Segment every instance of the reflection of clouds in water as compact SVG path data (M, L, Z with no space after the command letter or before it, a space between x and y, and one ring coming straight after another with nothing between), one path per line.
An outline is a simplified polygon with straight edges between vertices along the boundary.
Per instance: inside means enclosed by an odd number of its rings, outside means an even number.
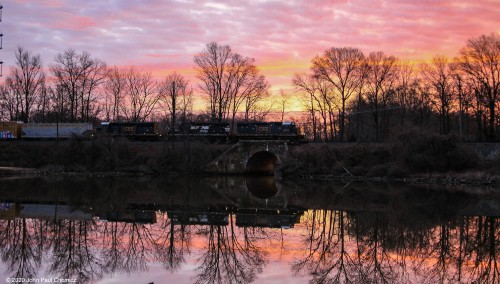
M266 199L274 196L278 193L278 189L273 176L261 176L257 177L246 177L246 185L249 192L254 196L262 199Z
M105 216L104 202L122 206L113 212L131 213L126 206L140 202L157 202L156 221L150 224L118 222L110 220L69 220L25 219L26 227L21 219L0 219L0 255L9 259L0 261L0 277L10 277L16 273L30 275L22 264L36 268L35 274L63 277L62 270L72 274L82 271L90 282L109 283L164 283L190 283L199 277L203 284L213 272L208 265L217 263L227 282L232 282L235 276L248 282L255 279L273 283L279 278L288 283L325 282L339 277L361 283L383 282L400 283L440 283L444 277L454 284L460 278L467 282L490 283L499 276L498 252L500 248L500 218L475 215L498 214L497 210L484 212L485 205L493 209L497 199L446 190L423 189L418 187L354 184L345 189L343 184L290 180L283 185L271 176L232 177L218 178L219 187L210 188L191 179L179 181L142 180L136 181L121 177L112 183L89 181L58 184L59 191L51 191L52 183L4 180L0 187L0 200L31 198L32 202L43 202L56 198L70 204L76 188L82 188L78 199L94 201L84 203L83 207ZM222 214L231 220L225 225L215 223L190 225L172 222L166 211L173 209L196 215ZM291 218L298 208L309 208L298 222ZM141 207L133 213L148 211ZM286 219L295 226L285 226Z

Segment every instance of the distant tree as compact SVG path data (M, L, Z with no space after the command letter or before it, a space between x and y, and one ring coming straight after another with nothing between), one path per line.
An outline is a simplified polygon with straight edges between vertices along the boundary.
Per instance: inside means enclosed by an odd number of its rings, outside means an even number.
M17 103L21 109L21 111L16 119L28 122L30 118L30 115L38 96L40 96L43 91L45 84L45 75L41 61L40 55L33 55L28 51L21 47L18 47L15 54L16 60L16 66L11 69L11 80L9 82L12 92L19 101Z
M284 91L281 88L280 93L280 99L279 97L280 103L281 121L282 122L284 121L284 117L286 108L288 105L289 101Z
M413 64L408 61L400 61L398 67L396 87L396 99L397 103L401 109L400 112L400 122L401 126L404 126L406 121L407 112L411 111L412 105L412 99L414 98L415 88L416 78L415 80L416 72Z
M209 109L211 120L220 122L230 120L234 125L234 119L242 104L246 106L255 105L255 99L261 97L267 93L269 86L264 76L260 74L254 63L256 61L252 58L245 57L233 52L228 45L222 46L214 42L210 42L202 52L194 57L194 61L196 65L197 76L201 81L200 88L209 98Z
M364 55L358 48L345 47L347 48L333 48L326 50L322 56L315 57L312 61L312 70L315 76L319 79L329 83L335 96L338 96L340 104L340 109L339 140L344 141L346 118L346 104L353 94L357 92L363 81L364 74L363 73L364 68L363 67Z
M125 73L126 90L125 93L125 102L122 108L122 112L128 121L139 122L144 121L152 114L159 99L158 84L153 78L151 73L149 72L138 70L132 67L127 71Z
M244 97L243 106L244 117L242 118L246 121L249 121L252 114L254 120L264 120L266 116L270 113L272 108L272 104L268 105L263 104L270 95L267 87L265 88L259 88L258 91L248 93L248 95Z
M98 59L92 59L88 53L84 52L81 57L82 66L85 66L82 83L82 93L80 94L81 106L81 121L89 121L98 116L100 109L98 87L105 82L108 70L106 64L102 61Z
M175 129L182 121L186 122L188 114L192 111L192 89L189 88L187 80L181 75L176 73L173 73L166 76L160 84L160 94L159 103L160 107L165 114L166 121L170 121L170 128Z
M104 91L104 102L105 118L107 121L116 120L120 117L120 111L122 107L125 91L126 83L124 75L116 66L112 68L108 69L107 76L103 89Z
M20 93L18 92L14 82L11 77L7 77L4 84L0 85L0 103L1 113L2 119L7 119L12 121L17 120L21 117L22 110Z
M320 77L313 75L306 75L296 75L292 81L298 91L309 96L308 108L310 107L312 121L314 125L312 125L314 139L321 138L325 141L332 140L335 138L336 134L335 120L336 112L340 112L340 107L334 91L331 87L329 82L320 78ZM319 114L320 118L316 118L316 114Z
M226 70L231 60L232 52L230 47L226 45L222 46L214 42L210 42L200 54L195 56L194 59L196 66L197 77L201 80L200 88L209 98L209 106L211 118L212 120L221 122L225 119L224 114L226 113L230 98L228 79L227 72Z
M386 122L384 118L386 117L384 111L394 99L391 95L394 90L397 77L397 59L393 56L386 55L382 52L372 52L366 59L366 64L367 70L365 84L367 90L366 95L367 101L371 108L375 134L375 141L378 141L384 138L384 130Z
M500 35L497 33L492 33L489 35L482 35L476 38L472 38L467 41L466 47L461 49L458 61L461 68L466 73L477 83L477 91L480 96L478 98L481 103L484 104L488 111L488 118L487 123L488 125L487 138L490 142L495 140L496 114L496 108L498 104L500 93Z
M292 80L292 83L296 90L300 93L310 117L313 139L315 142L317 138L316 128L317 128L316 116L315 99L317 89L314 84L314 78L306 74L295 74Z
M433 102L436 106L440 120L440 125L439 129L441 134L447 134L450 130L450 113L454 97L452 89L453 73L447 58L443 56L435 56L432 60L432 64L424 64L422 67L422 73L426 82L433 90Z
M74 49L69 49L64 52L57 55L55 59L56 64L50 67L55 79L55 83L58 94L68 97L60 100L67 104L65 106L68 110L68 118L62 118L73 122L79 119L82 121L88 121L92 115L91 112L97 104L97 100L94 96L97 88L104 80L106 73L106 67L105 63L97 59L92 59L89 53L85 52L78 54Z

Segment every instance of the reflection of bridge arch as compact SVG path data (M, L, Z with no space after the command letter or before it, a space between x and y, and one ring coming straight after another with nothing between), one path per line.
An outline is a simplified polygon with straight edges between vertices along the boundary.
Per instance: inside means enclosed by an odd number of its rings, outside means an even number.
M267 199L272 197L276 195L279 190L277 186L275 181L274 176L247 176L245 179L246 186L248 191L254 196L261 199Z

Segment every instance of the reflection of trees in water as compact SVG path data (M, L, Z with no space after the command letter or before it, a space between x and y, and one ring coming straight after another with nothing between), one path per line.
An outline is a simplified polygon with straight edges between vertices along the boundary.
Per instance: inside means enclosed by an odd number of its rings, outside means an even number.
M408 282L414 281L427 283L460 282L495 283L499 281L499 267L496 254L500 245L500 236L499 219L491 217L459 217L434 224L400 224L388 213L348 213L341 211L311 210L304 217L308 232L308 236L303 245L307 253L295 261L292 268L296 274L307 273L312 275L311 283L367 282L373 283Z
M0 220L0 252L3 262L7 263L8 271L12 273L13 277L35 277L40 269L43 256L50 251L48 262L48 272L63 278L77 278L79 283L92 282L100 279L104 273L129 272L147 269L147 262L156 259L163 262L166 270L177 269L184 260L184 254L189 252L190 231L186 226L175 226L168 220L165 213L165 218L161 218L159 224L147 224L116 222L97 222L93 220L64 220L50 221L35 219Z
M2 260L7 264L7 271L12 274L13 278L23 277L25 278L34 277L41 265L43 253L47 248L48 235L46 221L34 220L22 218L13 220L0 220L0 252Z
M207 239L207 245L206 250L200 258L201 264L198 269L199 273L196 279L196 283L251 283L255 278L257 273L261 273L265 261L263 252L255 245L255 241L262 236L258 233L262 231L248 228L241 228L235 229L233 215L230 215L229 226L211 225L200 229L199 233L205 235ZM244 234L241 242L240 233Z
M42 265L42 259L47 259L48 272L66 278L78 278L81 283L99 280L105 273L130 272L147 269L147 261L160 260L167 271L175 271L180 268L190 250L190 246L195 233L206 240L206 248L201 256L196 281L200 283L248 283L253 281L263 268L266 256L260 244L267 239L278 240L282 236L276 231L260 228L236 227L231 214L228 226L204 226L174 225L166 215L160 213L156 224L144 224L117 222L98 222L90 220L62 220L54 221L31 219L0 220L0 255L12 277L35 277ZM498 283L500 275L497 252L500 246L500 218L463 216L443 218L432 222L424 223L417 218L403 225L398 217L387 213L376 212L354 213L330 210L310 210L302 218L309 237L303 242L304 253L293 265L294 273L311 275L311 283L366 282L423 282L427 283L456 282Z
M471 240L469 247L466 247L466 255L473 255L470 251L477 251L476 256L474 260L474 265L470 268L471 278L477 280L478 283L496 283L500 282L500 276L499 265L497 262L497 252L500 247L500 221L498 218L488 217L479 217L473 220L477 232L476 237Z
M295 273L307 272L312 275L311 283L327 283L331 282L336 283L348 283L359 282L363 280L360 269L359 255L352 247L346 244L348 236L346 230L348 220L345 212L328 210L311 210L306 216L306 224L309 234L307 238L307 247L305 256L301 259L294 263L292 268Z
M398 259L394 253L396 250L403 256L407 255L406 250L407 246L399 241L403 241L396 236L402 232L395 227L392 227L384 215L376 212L369 215L371 216L358 216L354 215L352 219L355 227L355 236L357 240L357 248L360 255L361 265L361 272L367 282L374 283L383 283L407 281L405 277L404 269L399 269L405 266L406 261L405 258ZM367 220L372 221L367 224Z
M453 220L427 230L427 242L423 245L418 253L418 257L424 259L417 265L417 269L421 272L423 279L428 281L455 282L498 283L500 275L496 252L498 251L500 244L500 234L499 219L492 217L481 217L461 216ZM428 264L431 259L431 265Z
M98 257L97 252L94 248L97 243L98 232L96 222L91 220L58 220L52 224L53 235L52 250L53 250L48 271L62 278L77 278L79 282L95 281L102 277L102 264Z
M161 232L157 237L155 245L156 254L159 261L163 263L164 267L167 271L177 271L185 261L185 255L190 253L189 249L191 240L191 227L186 225L176 225L168 218L166 213L161 213L158 219L159 220L158 225Z
M106 222L99 228L102 233L102 251L101 255L103 264L103 268L106 273L143 271L147 269L147 262L152 260L154 256L154 249L156 245L155 238L157 232L156 225L135 223L113 222Z

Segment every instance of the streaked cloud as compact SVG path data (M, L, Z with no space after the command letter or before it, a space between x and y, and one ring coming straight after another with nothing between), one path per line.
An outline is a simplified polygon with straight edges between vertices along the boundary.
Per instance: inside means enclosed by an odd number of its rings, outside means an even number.
M388 54L411 59L428 58L436 54L454 56L470 37L500 31L500 6L496 0L456 1L422 0L325 1L315 0L276 1L270 0L246 1L228 0L224 1L182 0L173 1L147 0L132 1L116 0L107 1L47 0L39 1L13 0L3 3L3 20L0 24L0 29L3 33L4 49L0 51L0 57L6 66L14 65L14 48L19 45L41 55L46 65L52 64L54 56L68 48L87 51L111 65L138 65L151 70L157 76L174 70L187 75L194 83L193 56L204 48L205 44L212 41L230 45L234 51L254 58L275 89L288 88L293 73L307 71L311 58L334 46L354 46L368 52L381 50Z

